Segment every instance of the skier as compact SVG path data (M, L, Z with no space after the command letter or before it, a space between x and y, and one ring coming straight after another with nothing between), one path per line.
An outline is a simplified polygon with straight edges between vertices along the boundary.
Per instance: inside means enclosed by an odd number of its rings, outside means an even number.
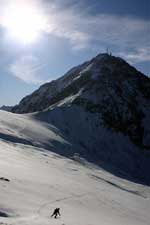
M60 212L60 208L56 208L51 216L52 218L54 215L54 218L57 218L58 215L61 216Z

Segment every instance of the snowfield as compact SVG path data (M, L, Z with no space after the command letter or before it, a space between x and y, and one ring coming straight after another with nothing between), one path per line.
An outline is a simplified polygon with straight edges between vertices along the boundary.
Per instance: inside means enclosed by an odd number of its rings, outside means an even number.
M52 147L56 143L61 143L61 146L70 145L69 143L55 126L39 121L35 120L33 116L29 115L19 115L6 112L0 111L0 224L7 225L114 225L148 225L150 220L150 187L128 181L120 178L105 171L97 166L82 159L76 155L73 160L50 151L46 150L45 146L51 143ZM57 219L51 218L50 216L56 207L60 207L61 217Z

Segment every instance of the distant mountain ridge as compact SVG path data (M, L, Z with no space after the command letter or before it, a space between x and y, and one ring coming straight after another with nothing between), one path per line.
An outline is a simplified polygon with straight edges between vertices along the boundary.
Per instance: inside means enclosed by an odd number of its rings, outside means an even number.
M13 108L13 106L6 106L4 105L0 107L0 110L2 110L6 111L11 112Z

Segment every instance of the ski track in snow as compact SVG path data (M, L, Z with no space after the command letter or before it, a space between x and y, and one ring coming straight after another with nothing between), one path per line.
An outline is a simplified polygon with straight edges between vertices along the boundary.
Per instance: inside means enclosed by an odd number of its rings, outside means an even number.
M80 198L90 193L83 193L85 194L77 195L73 195L66 197L57 199L53 201L47 202L46 202L42 205L40 207L37 211L38 214L41 214L41 211L45 209L44 208L55 203L67 200L75 198Z

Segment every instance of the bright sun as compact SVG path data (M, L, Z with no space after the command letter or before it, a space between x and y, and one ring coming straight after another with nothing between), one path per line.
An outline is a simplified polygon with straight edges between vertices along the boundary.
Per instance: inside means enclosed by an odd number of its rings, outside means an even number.
M44 29L45 23L44 17L41 15L39 13L35 8L28 5L22 4L15 4L17 5L12 5L8 7L4 16L4 24L8 31L11 36L16 39L22 42L27 43L33 42L38 36L40 32Z

